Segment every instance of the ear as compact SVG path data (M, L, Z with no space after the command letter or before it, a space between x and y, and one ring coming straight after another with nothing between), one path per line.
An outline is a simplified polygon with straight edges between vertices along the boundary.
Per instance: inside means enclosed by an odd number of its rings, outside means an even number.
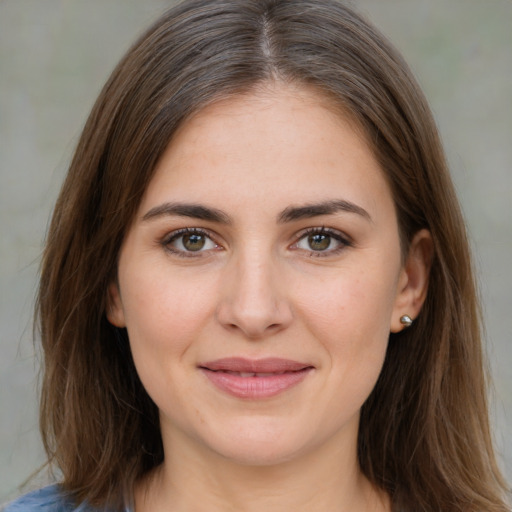
M430 269L433 255L433 243L431 235L428 230L424 229L417 232L411 242L407 256L399 276L397 288L397 292L391 320L391 332L395 333L404 329L404 325L400 322L400 318L404 315L408 315L413 320L418 316L427 294Z
M107 306L106 315L109 322L116 327L126 327L124 312L121 299L119 287L117 282L113 280L108 287L107 292Z

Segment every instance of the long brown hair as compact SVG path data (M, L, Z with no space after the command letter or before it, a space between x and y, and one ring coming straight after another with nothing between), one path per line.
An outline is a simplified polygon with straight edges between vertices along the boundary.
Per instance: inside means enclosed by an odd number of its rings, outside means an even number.
M389 493L397 510L487 512L508 510L504 500L506 489L495 462L489 427L479 313L465 229L434 122L423 95L403 59L377 30L347 7L333 0L190 0L168 11L145 33L120 62L100 94L83 131L54 212L43 260L38 302L38 315L44 354L44 373L41 402L41 429L49 460L61 470L64 488L77 500L119 508L136 480L164 460L157 409L137 377L125 330L111 326L105 317L107 286L115 277L118 251L159 159L179 125L193 113L215 100L250 90L265 81L278 80L315 87L360 124L390 184L395 201L404 252L415 232L427 227L435 241L428 296L420 316L411 328L390 338L388 352L378 383L362 409L359 436L359 459L362 470L371 481Z

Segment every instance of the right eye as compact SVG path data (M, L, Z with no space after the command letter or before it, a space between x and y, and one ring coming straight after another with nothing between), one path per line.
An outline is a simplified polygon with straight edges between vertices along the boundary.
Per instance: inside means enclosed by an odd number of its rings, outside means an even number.
M199 256L206 251L218 249L220 246L214 242L208 234L202 230L194 228L195 229L187 228L170 233L163 242L164 246L170 251L178 255L188 257L195 256Z

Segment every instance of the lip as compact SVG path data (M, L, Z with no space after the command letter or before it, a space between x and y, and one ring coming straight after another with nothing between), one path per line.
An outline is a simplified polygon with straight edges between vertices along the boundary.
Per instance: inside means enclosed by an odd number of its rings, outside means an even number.
M292 360L277 358L268 358L255 360L237 357L209 361L201 364L199 368L212 384L222 391L239 398L252 399L260 399L272 397L284 392L300 383L314 369L313 365Z

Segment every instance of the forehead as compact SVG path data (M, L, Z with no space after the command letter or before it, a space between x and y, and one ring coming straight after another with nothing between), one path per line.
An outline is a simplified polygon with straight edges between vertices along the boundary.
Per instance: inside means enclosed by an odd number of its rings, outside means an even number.
M262 204L269 205L269 195L284 202L326 200L326 194L347 194L360 201L365 190L391 199L385 178L362 132L352 118L346 116L323 95L312 89L279 84L275 84L249 93L220 100L202 109L183 123L174 136L159 162L142 203L179 199L193 195L195 200L210 201L214 197L236 192L239 204L254 203L259 196ZM365 202L371 201L370 194L366 194Z

